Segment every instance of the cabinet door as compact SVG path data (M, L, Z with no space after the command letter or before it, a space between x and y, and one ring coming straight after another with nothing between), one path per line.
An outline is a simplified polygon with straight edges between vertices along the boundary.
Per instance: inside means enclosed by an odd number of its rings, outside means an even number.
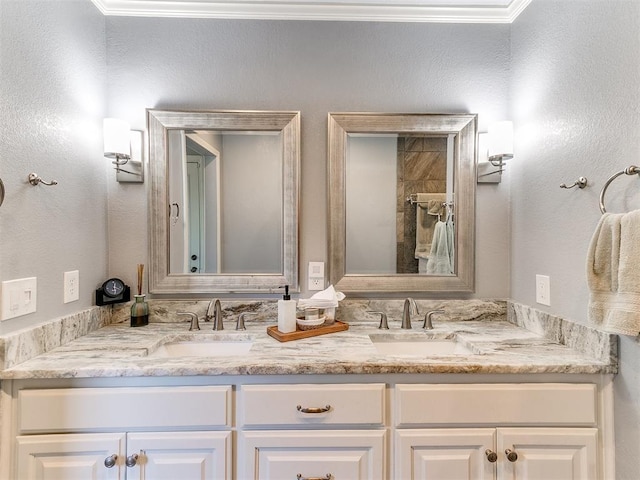
M267 431L241 432L238 471L238 479L273 480L295 480L299 474L301 478L325 479L378 480L386 478L385 445L386 434L385 430L363 431L333 430L335 431Z
M129 433L127 437L127 456L138 455L135 466L128 468L127 480L149 479L158 480L231 480L231 432L225 430L219 432L203 432Z
M18 460L16 478L22 480L124 480L124 471L125 433L109 433L107 434L59 434L24 436L17 436L17 442ZM110 468L105 467L105 462L108 458L114 460L115 464Z
M497 433L497 446L499 455L498 480L594 480L598 478L597 445L597 429L593 428L498 428ZM507 449L512 450L518 456L509 461L505 453Z
M413 429L396 431L396 444L395 449L396 469L394 478L408 480L492 480L495 476L495 462L490 462L486 454L487 450L493 451L495 440L495 429Z

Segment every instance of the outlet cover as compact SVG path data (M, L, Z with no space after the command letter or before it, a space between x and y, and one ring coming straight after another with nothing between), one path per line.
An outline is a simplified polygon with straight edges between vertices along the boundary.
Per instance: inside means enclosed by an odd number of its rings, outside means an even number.
M68 303L79 300L79 270L64 272L64 287L63 291L64 297L64 303Z
M543 275L536 275L536 302L543 305L550 306L550 277Z
M26 278L6 281L2 282L1 302L0 309L1 313L0 320L7 320L27 314L36 312L37 300L37 277Z
M308 271L308 291L319 291L324 289L325 278L324 277L324 262L309 262Z

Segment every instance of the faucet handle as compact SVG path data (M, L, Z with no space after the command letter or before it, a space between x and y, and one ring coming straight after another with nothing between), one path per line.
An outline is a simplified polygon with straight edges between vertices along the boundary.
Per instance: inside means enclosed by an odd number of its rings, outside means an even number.
M433 329L432 318L433 315L436 314L444 313L446 312L442 309L438 309L440 310L435 310L427 312L425 315L423 326L422 328L425 329L429 330Z
M198 330L200 330L199 322L198 317L195 313L189 312L177 312L176 311L177 315L186 316L190 316L190 320L191 322L190 326L189 331Z
M244 321L246 316L253 316L257 315L257 313L247 312L243 312L238 315L238 317L236 325L236 330L246 330L245 324Z
M375 314L379 314L380 316L380 323L378 328L381 329L389 329L386 313L378 311L367 311L367 313Z

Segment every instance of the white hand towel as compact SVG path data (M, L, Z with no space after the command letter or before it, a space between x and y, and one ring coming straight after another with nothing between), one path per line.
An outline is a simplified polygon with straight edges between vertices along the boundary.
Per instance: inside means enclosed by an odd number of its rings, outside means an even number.
M588 315L591 323L604 330L612 333L636 336L640 333L640 258L636 249L640 243L640 209L626 214L604 214L599 222L589 247L587 262L587 282L590 292Z
M432 246L427 265L427 274L434 275L451 275L453 272L453 267L451 261L450 239L449 230L444 222L440 221L436 223Z

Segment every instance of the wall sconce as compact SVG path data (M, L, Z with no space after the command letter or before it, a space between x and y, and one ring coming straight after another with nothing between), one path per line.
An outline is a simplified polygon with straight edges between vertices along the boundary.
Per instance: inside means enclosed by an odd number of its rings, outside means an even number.
M478 177L478 183L501 183L501 176L505 166L505 161L513 158L513 124L509 121L494 122L489 126L488 133L479 134Z
M138 183L142 183L144 180L143 172L142 149L142 132L130 130L129 124L125 121L113 118L105 118L103 124L104 146L104 157L115 159L111 162L115 165L116 175L117 182ZM126 169L122 167L126 165Z

